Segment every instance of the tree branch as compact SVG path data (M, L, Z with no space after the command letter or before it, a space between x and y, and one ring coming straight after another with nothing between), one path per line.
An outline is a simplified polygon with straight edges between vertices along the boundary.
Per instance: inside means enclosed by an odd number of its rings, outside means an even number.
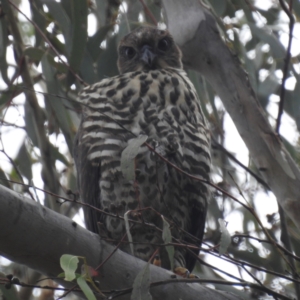
M97 266L111 254L114 248L103 241L96 235L75 224L72 220L32 201L32 200L0 185L0 199L1 204L0 217L0 254L11 260L25 265L50 277L55 277L62 271L59 265L59 260L62 254L71 254L86 257L88 264L93 267ZM134 280L140 270L145 266L145 262L121 251L117 250L109 260L99 269L100 290L105 291L113 291L131 288ZM202 300L214 299L219 300L223 299L234 300L241 299L232 294L210 289L196 283L175 282L164 285L154 286L150 289L153 299L198 299L200 294ZM152 282L171 280L172 272L150 265ZM71 284L58 279L59 283L70 288ZM130 293L117 298L120 299L130 299Z
M219 34L214 17L198 0L163 0L168 22L168 28L183 52L183 61L186 66L201 72L210 83L222 100L227 111L230 115L249 150L255 164L262 176L277 198L278 202L299 229L300 227L300 197L299 193L300 179L300 173L298 167L269 123L262 108L257 99L251 86L247 75L241 67L240 62L224 43Z

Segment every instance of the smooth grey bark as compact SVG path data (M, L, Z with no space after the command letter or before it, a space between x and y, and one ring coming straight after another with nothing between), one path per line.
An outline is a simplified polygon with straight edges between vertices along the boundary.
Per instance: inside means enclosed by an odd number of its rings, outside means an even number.
M248 76L242 68L238 59L226 46L219 34L214 17L198 0L162 0L168 22L168 29L183 52L183 61L186 67L199 71L210 83L220 97L227 111L230 115L247 147L256 166L276 197L278 202L300 230L300 194L299 190L300 182L300 173L298 167L289 154L278 136L270 125L261 106L258 101L249 81Z
M62 271L58 262L62 254L71 254L86 257L88 264L95 268L112 253L114 247L100 240L99 236L75 224L72 220L49 209L37 203L30 199L0 185L0 255L18 263L23 264L48 276L55 277ZM145 267L145 262L119 250L104 264L100 271L99 282L102 290L119 290L132 287L134 280L141 269ZM219 300L236 300L241 299L232 294L207 288L197 283L173 283L153 287L150 291L154 299L172 300L177 299L197 299L208 300L212 299ZM150 265L152 282L170 280L172 272ZM61 281L59 283L68 287L75 285ZM117 299L130 299L129 293Z

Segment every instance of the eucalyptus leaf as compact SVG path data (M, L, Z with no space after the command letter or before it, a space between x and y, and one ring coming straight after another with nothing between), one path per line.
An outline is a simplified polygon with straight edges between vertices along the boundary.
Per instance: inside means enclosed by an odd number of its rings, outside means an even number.
M97 19L100 25L103 26L105 25L106 19L106 13L107 1L103 0L95 0L96 6L96 11Z
M73 72L77 73L81 64L83 56L85 49L87 38L87 1L68 1L71 5L72 18L73 24L71 32L71 46L69 58L69 64L72 69L72 72L69 71L68 76L68 85L70 86L73 82L75 78L74 77Z
M30 155L27 150L25 143L25 140L24 140L15 159L15 162L22 175L26 177L27 178L30 183L32 179L32 161Z
M34 118L32 110L27 100L24 105L24 110L25 114L24 119L26 127L26 131L28 136L31 140L34 146L39 147L37 135L38 130L36 126L36 121L35 123Z
M97 79L97 74L95 73L94 62L90 53L87 49L86 49L84 54L82 60L81 64L80 69L81 78L90 85L96 82L97 82L98 78Z
M274 35L271 31L272 30L267 30L267 28L261 28L256 25L250 23L248 24L251 30L252 34L256 36L264 42L270 45L270 48L273 54L275 60L284 58L286 52L283 46L278 39Z
M219 254L220 256L227 252L227 250L231 242L231 237L229 233L227 228L226 227L226 221L225 221L222 219L218 219L219 225L220 225L221 237L219 249Z
M97 31L93 36L89 37L88 41L86 45L87 50L91 56L91 57L95 62L97 60L99 56L102 52L100 46L107 36L108 32L113 28L112 25L105 25L97 30Z
M107 40L107 46L105 50L101 54L98 58L97 62L97 66L98 80L99 80L117 75L119 72L117 66L117 59L118 55L117 50L117 35L115 35Z
M42 32L45 32L46 28L46 20L45 15L43 10L43 6L41 2L38 0L34 0L36 1L31 1L29 2L32 16L32 18L35 23ZM35 30L35 47L39 47L42 43L43 42L43 38L38 30Z
M88 300L96 300L96 298L93 292L87 283L84 277L81 276L77 278L77 283L86 297L87 297Z
M148 137L145 135L140 135L139 137L129 140L129 144L128 145L123 151L121 155L121 170L125 179L128 181L134 180L135 178L135 167L134 160L137 155L139 151L140 146L146 141Z
M8 188L11 188L10 184L7 180L6 181L7 177L5 173L2 169L1 167L0 170L0 184Z
M221 16L225 12L227 4L227 1L223 0L224 1L214 0L209 0L209 1L217 15Z
M45 50L38 48L33 47L29 47L24 50L24 54L29 57L32 61L36 62L40 62L42 58L45 53Z
M143 269L139 272L134 281L133 286L131 297L131 300L152 300L152 297L150 293L150 272L149 263L147 263Z
M6 58L7 49L8 45L8 39L7 34L8 30L6 20L5 22L5 18L1 17L3 18L0 18L0 69L2 77L4 81L7 85L10 85L10 80L9 80L7 72L8 68L8 64Z
M59 25L61 29L65 40L65 45L68 53L69 55L71 51L72 39L72 33L71 35L72 29L72 24L70 19L68 15L62 5L58 2L51 0L41 0L42 3L46 4L48 8L50 13L55 20L58 25L59 23Z
M127 211L124 215L125 229L126 229L127 239L128 239L131 251L131 254L134 255L134 251L133 242L132 236L130 230L129 218L128 216L130 212L131 211Z
M63 270L64 270L65 274L65 280L67 281L71 281L75 279L76 277L76 276L75 272L78 266L79 260L77 256L66 254L65 254L61 256L60 261L60 265Z
M72 153L73 146L73 142L74 134L71 129L72 129L72 122L67 110L65 106L65 101L61 98L54 96L56 95L60 96L64 96L61 90L60 85L56 78L54 68L50 64L47 56L43 56L42 61L43 74L44 74L46 81L47 88L49 95L45 96L46 100L51 107L53 112L48 112L48 117L50 120L53 116L57 120L65 138L70 151Z

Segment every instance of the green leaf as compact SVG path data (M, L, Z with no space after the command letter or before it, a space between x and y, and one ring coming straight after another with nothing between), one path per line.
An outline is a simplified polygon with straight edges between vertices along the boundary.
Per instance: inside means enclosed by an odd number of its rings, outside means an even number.
M86 44L87 40L87 1L67 1L71 4L72 22L72 26L71 37L72 41L69 58L69 64L74 72L78 71L81 64ZM75 77L69 70L68 77L68 84L71 85L74 81Z
M22 175L26 177L29 181L29 183L32 179L32 168L31 170L32 165L32 161L30 155L27 150L25 143L25 140L24 140L21 147L20 147L19 151L15 160L15 162Z
M132 236L130 230L130 226L129 222L128 215L130 212L131 211L127 211L124 215L124 219L125 225L127 236L129 243L132 255L134 255L134 251L133 242Z
M32 61L36 62L36 63L41 61L42 58L45 53L45 51L41 49L33 47L29 47L24 50L24 55L28 56Z
M11 189L10 183L6 180L4 180L8 178L7 177L5 173L2 169L1 167L0 169L0 184L10 189Z
M51 0L42 0L43 3L46 4L48 8L50 13L55 20L59 25L62 31L64 36L66 49L68 53L69 55L71 51L72 39L71 31L72 33L72 24L70 19L68 15L61 4L55 1Z
M300 1L294 1L293 6L294 12L296 13L298 21L299 21L300 17Z
M249 80L250 80L251 85L255 92L257 91L257 83L256 68L254 62L253 64L253 60L248 58L247 52L243 44L239 40L239 36L237 32L235 30L234 33L234 41L238 42L237 43L237 48L235 48L241 53L244 64L243 64L247 71ZM258 54L257 56L254 58L257 58Z
M69 167L70 165L69 161L66 159L65 155L61 154L58 149L58 148L51 144L51 154L54 160L58 160L64 164L65 166Z
M226 9L227 1L211 0L209 0L210 3L217 15L222 16Z
M98 58L101 52L102 52L100 46L106 37L108 33L113 27L112 25L107 25L100 28L99 29L93 36L89 37L88 41L86 45L87 49L91 56L94 62L95 61L98 59Z
M129 145L123 150L121 157L121 170L125 179L128 181L134 180L135 178L135 169L134 160L137 155L139 151L140 146L147 140L148 136L144 135L140 135L139 137L132 139L129 141Z
M65 95L61 91L60 86L56 78L54 69L50 64L48 58L44 55L41 62L42 62L43 73L46 80L47 90L50 95L45 96L45 99L52 109L52 112L47 112L49 121L54 116L60 127L67 143L70 152L72 153L73 147L73 143L74 133L72 132L73 124L69 115L69 114L64 105L67 102L60 98L54 96L54 95L63 96Z
M168 222L165 220L163 216L161 216L163 221L163 228L162 237L165 244L167 244L172 242L172 235L170 230L170 226ZM171 270L174 270L174 256L175 250L174 252L174 247L170 245L171 246L166 246L166 248L170 262L171 268Z
M276 64L273 64L269 71L269 75L265 78L265 80L259 83L258 90L258 94L263 96L268 97L272 94L278 89L279 85L279 81L276 75L275 74L276 68Z
M86 50L83 57L80 68L80 74L82 79L90 85L98 81L97 74L95 73L94 62L89 52Z
M83 292L85 296L86 296L88 300L96 300L96 298L93 292L87 283L85 279L81 276L77 278L77 283Z
M9 104L10 100L11 101L13 97L13 90L12 92L10 88L9 90L3 91L1 91L0 98L0 106L4 105Z
M39 147L37 135L36 132L37 134L36 122L34 122L34 118L33 113L28 101L26 101L24 105L25 116L24 119L26 126L26 131L28 136L31 140L34 146Z
M55 277L60 278L65 278L65 273L63 272L59 274Z
M256 7L257 11L258 12L267 19L267 24L274 25L272 24L277 25L278 23L278 19L279 21L281 17L280 14L281 11L279 6L273 6L266 10ZM295 9L295 5L293 5L293 9ZM296 0L295 3L297 2ZM298 2L299 4L299 1Z
M275 74L276 68L276 64L274 64L269 71L269 75L266 77L264 81L260 82L259 81L257 94L262 105L264 108L267 105L270 95L275 94L280 86L279 81Z
M46 18L44 13L42 3L38 0L34 0L36 1L31 1L29 2L32 16L32 18L35 23L41 31L45 32L46 28ZM41 45L43 41L43 38L40 33L36 30L35 31L35 47L37 47Z
M114 76L118 74L117 61L118 56L117 49L117 36L119 35L115 35L107 40L107 48L103 51L99 57L97 62L97 66L98 80L100 80L107 77L110 77Z
M106 21L106 13L107 1L105 0L95 0L96 7L96 11L97 19L99 23L103 27Z
M56 70L58 72L64 74L68 72L69 70L68 66L66 65L61 62L56 62L52 56L48 54L46 54L49 62Z
M260 39L264 42L270 45L270 48L273 54L273 56L275 60L279 59L283 59L285 56L285 50L283 46L278 39L274 35L271 31L267 31L266 28L260 28L253 24L249 23L249 26L253 35L254 35Z
M3 79L6 84L9 85L11 84L7 74L8 66L6 58L6 53L8 44L8 40L7 36L8 32L7 23L6 19L3 17L1 18L0 19L0 71L2 72L0 72Z
M231 242L231 237L226 227L226 221L222 219L218 219L219 225L220 225L221 237L219 250L219 254L220 256L224 254L227 250Z
M152 300L152 297L149 290L150 290L150 272L149 263L147 263L145 267L139 272L135 279L133 284L133 288L131 296L131 300Z
M75 271L77 270L79 260L77 256L66 254L65 254L61 256L60 261L60 265L63 270L64 270L65 274L65 280L67 281L71 281L75 279L76 277Z

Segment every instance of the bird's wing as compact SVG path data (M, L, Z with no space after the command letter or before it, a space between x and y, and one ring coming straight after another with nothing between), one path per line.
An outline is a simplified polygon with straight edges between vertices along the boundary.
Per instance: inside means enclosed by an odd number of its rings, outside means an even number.
M211 162L210 155L210 136L207 124L200 106L200 101L193 85L184 73L181 77L186 84L193 95L193 97L200 113L197 123L199 123L198 129L201 134L201 139L192 141L196 146L193 150L194 154L202 157L201 164L197 167L190 168L191 174L207 180L210 180L210 166ZM190 216L191 224L188 230L189 234L195 237L195 239L187 236L184 238L185 242L192 244L198 247L201 247L205 229L207 211L207 207L210 195L210 191L208 186L201 182L195 182L194 180L193 185L201 195L201 201L193 202L193 207L190 211ZM192 271L195 265L199 251L196 249L191 251L195 254L193 254L189 251L186 252L186 268L190 271Z
M100 165L94 165L91 161L87 159L89 147L87 143L82 143L82 138L84 134L84 129L82 128L83 120L82 120L75 139L74 152L74 158L76 166L77 172L77 179L79 192L81 201L82 201L99 209L101 209L100 200L100 194L99 181L101 172ZM98 233L98 228L97 221L101 219L101 213L96 211L96 210L85 206L83 207L86 225L88 230L93 232Z
M207 210L207 201L205 204L197 203L196 207L192 210L191 219L191 221L192 225L190 230L189 233L196 238L199 242L192 241L192 240L193 239L189 238L184 239L189 243L194 244L199 247L201 247L202 241L204 235L206 218ZM195 266L197 259L195 258L199 255L199 250L196 249L191 251L195 254L194 255L188 251L187 250L186 257L186 267L191 273Z

